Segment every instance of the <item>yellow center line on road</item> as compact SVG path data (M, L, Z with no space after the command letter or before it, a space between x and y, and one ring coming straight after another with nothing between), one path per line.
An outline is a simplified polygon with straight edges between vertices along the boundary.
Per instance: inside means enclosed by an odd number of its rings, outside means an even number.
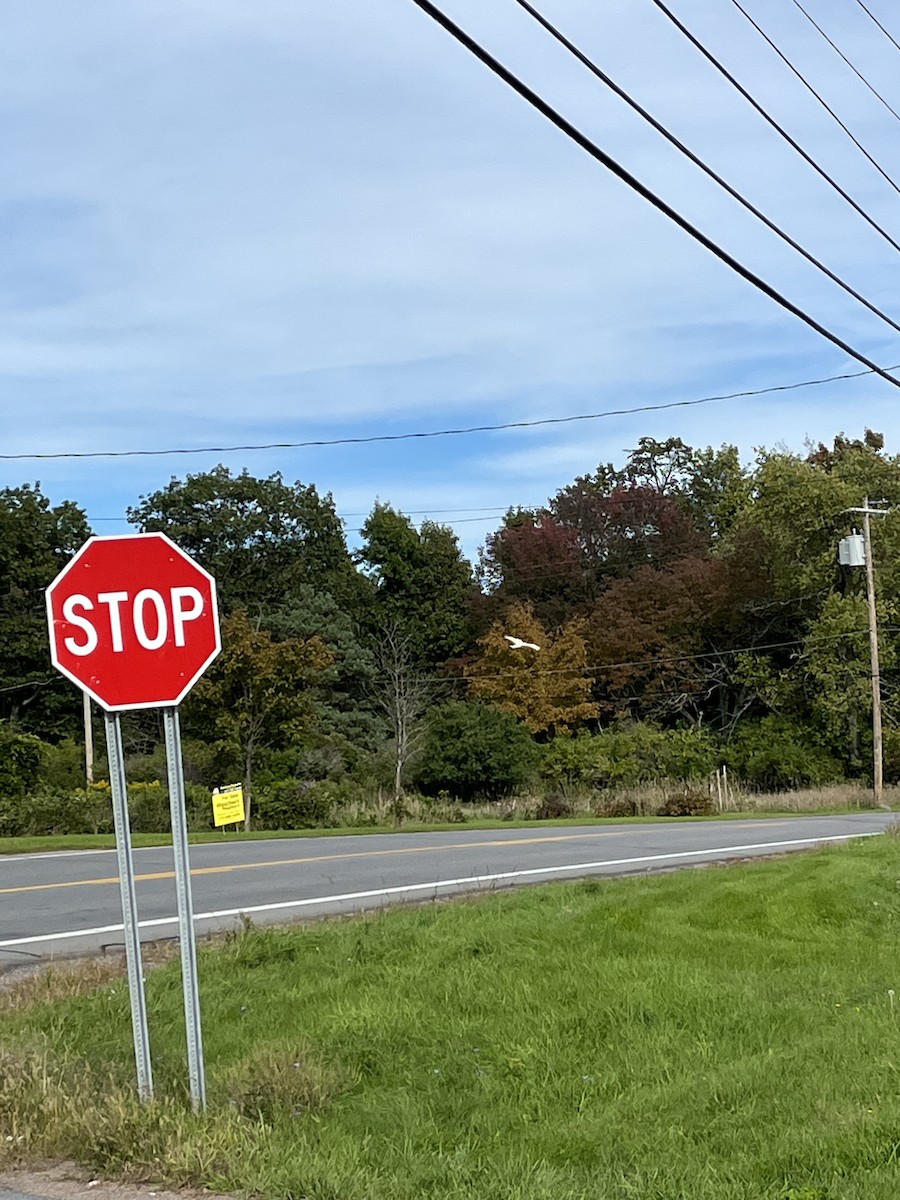
M439 852L447 850L472 849L556 843L606 837L624 836L630 833L658 831L659 825L644 826L573 834L550 835L498 840L494 839L437 845L429 845L351 852L195 868L190 871L191 876L213 875L248 870L336 861ZM0 895L5 895L90 886L118 885L121 879L117 876L0 888ZM136 882L163 880L175 878L173 870L135 875ZM751 822L754 828L780 824L777 820Z

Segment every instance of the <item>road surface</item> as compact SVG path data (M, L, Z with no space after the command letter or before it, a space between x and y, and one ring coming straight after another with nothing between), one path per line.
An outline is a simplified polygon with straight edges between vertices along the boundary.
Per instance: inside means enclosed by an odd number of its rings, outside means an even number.
M897 819L892 814L879 812L831 816L580 827L547 827L303 838L205 844L190 847L193 901L198 934L237 926L243 913L260 923L359 911L402 901L418 901L526 883L651 871L807 849L816 844L879 834ZM0 857L0 969L48 958L120 948L124 941L115 851L80 851ZM172 853L168 847L134 851L141 938L146 941L178 935Z

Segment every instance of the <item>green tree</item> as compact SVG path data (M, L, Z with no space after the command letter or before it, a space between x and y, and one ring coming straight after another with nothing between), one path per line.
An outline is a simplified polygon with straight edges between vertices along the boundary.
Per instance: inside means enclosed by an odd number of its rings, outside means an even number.
M715 448L694 449L676 436L661 442L644 436L631 452L621 476L623 481L633 485L649 487L678 501L692 516L697 525L708 530L715 542L727 533L750 494L750 479L740 462L738 448L730 444Z
M810 626L803 644L801 663L805 670L811 714L828 748L851 772L868 771L872 755L872 696L867 604L864 596L833 594L826 599L817 618ZM894 636L881 636L881 671L891 679L897 665L897 645ZM883 716L885 723L897 723L899 698L891 688L883 698ZM891 606L882 600L878 605L879 624L883 629L897 624L891 619L898 597Z
M429 795L445 790L462 800L470 801L480 796L493 799L508 795L526 782L537 764L540 752L525 728L509 714L490 705L451 700L435 709L428 723L428 730L416 779L419 786Z
M450 528L428 520L423 521L418 531L406 516L387 505L377 504L362 528L363 543L357 557L374 585L372 632L377 639L379 629L390 628L401 630L409 639L412 652L422 665L433 666L441 663L465 650L469 634L469 613L475 590L472 567L462 556L456 536Z
M56 674L50 666L44 590L90 534L85 513L70 500L53 507L37 483L0 490L0 717L49 738L75 732L81 708L80 696L75 687Z
M233 768L242 771L246 812L246 828L250 829L253 773L262 751L281 748L305 736L314 720L314 704L311 688L334 659L319 637L275 641L270 632L256 627L243 609L237 609L222 622L223 650L218 660L193 690L186 705L186 725L193 736L203 736L218 749L223 770Z
M881 435L870 435L875 442L851 441L839 435L831 452L821 447L804 458L781 450L759 450L752 476L752 496L735 521L734 535L741 535L752 529L759 535L758 552L765 556L771 572L774 596L780 600L830 591L839 581L835 547L854 519L845 510L860 506L865 496L887 500L892 507L900 506L900 462L876 448ZM900 549L900 513L880 524L877 534L882 565L894 562L894 549Z
M164 532L215 576L224 608L243 607L264 619L284 602L299 584L311 584L347 603L360 587L346 545L343 527L330 494L320 497L314 485L286 484L279 472L265 478L254 477L245 470L236 476L221 465L210 471L176 479L128 509L128 520L142 530Z
M372 685L379 670L375 653L363 638L357 622L333 596L308 584L299 584L282 606L269 616L267 625L276 640L320 638L334 658L332 664L323 671L311 688L316 710L316 739L320 756L337 755L345 766L357 751L374 751L386 734L384 722L372 702Z

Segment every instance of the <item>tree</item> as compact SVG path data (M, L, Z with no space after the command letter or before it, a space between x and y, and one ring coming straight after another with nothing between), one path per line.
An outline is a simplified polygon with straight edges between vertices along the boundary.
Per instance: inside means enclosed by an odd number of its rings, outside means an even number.
M537 620L530 605L514 603L478 642L482 653L465 667L471 696L489 701L521 721L532 733L550 735L568 732L597 716L599 707L590 700L591 680L588 674L583 622L576 617L551 636ZM511 650L506 634L521 638L540 647L538 651L527 649Z
M487 537L481 556L480 578L492 600L490 608L493 613L515 601L531 604L539 620L552 626L562 624L587 597L584 564L576 530L557 522L549 513L512 509L507 515L503 527Z
M444 789L465 802L480 796L496 799L509 794L526 782L538 762L539 750L525 728L513 716L490 705L459 701L450 701L438 707L429 719L427 735L416 780L425 793L434 795Z
M379 630L390 628L402 631L408 642L408 649L423 666L434 666L460 653L468 641L469 608L475 589L471 565L462 557L456 536L450 528L427 520L416 530L409 518L387 505L377 504L362 528L363 544L356 557L374 583L372 630L377 639Z
M595 698L607 716L659 717L681 713L699 721L703 710L704 661L700 656L704 647L704 630L721 599L723 585L721 564L711 559L694 557L681 559L665 571L647 565L616 581L602 594L587 616L585 636L592 668L596 668Z
M557 494L551 504L551 513L558 522L572 529L577 536L587 574L592 581L595 594L615 579L624 578L639 567L648 566L662 569L681 558L701 555L709 544L709 535L701 529L679 501L647 486L618 486L608 493L594 486L590 479L582 479Z
M253 773L261 751L267 748L279 748L305 735L315 717L311 686L334 660L319 637L275 641L270 632L256 627L243 609L237 609L222 621L223 650L218 660L193 690L186 706L186 720L192 732L203 735L218 748L224 768L232 764L243 772L246 829L250 828Z
M827 598L815 622L811 624L804 641L800 663L805 671L811 713L818 727L823 730L829 750L852 771L868 770L872 752L871 712L872 708L871 672L866 599L860 595L843 596L834 594ZM889 678L897 665L896 639L882 636L881 641L881 669ZM898 696L891 688L884 697L884 723L896 722L898 714ZM883 628L893 626L891 608L896 612L898 597L891 602L879 601L879 625Z
M860 505L865 495L886 499L895 509L900 503L900 461L887 457L867 442L851 441L841 436L835 440L835 449L827 452L822 446L805 458L782 451L759 450L752 478L753 497L737 518L729 543L751 529L757 531L759 551L764 554L771 574L774 595L780 600L819 592L822 598L840 579L836 559L836 543L845 535L852 519L846 510ZM900 513L879 524L878 536L882 563L897 573L895 550L900 550Z
M648 487L679 502L699 528L706 529L714 541L719 540L731 527L737 514L749 498L750 483L748 474L741 465L737 448L732 445L723 445L717 450L710 447L701 450L695 449L674 436L662 442L644 436L631 452L621 476L622 481L632 486Z
M163 531L215 576L224 608L242 607L263 617L281 605L299 584L309 583L343 601L355 598L359 583L347 549L342 525L330 494L320 497L314 485L286 484L279 472L262 479L243 471L237 476L221 465L210 471L189 476L183 481L173 478L167 486L142 498L137 506L128 509L128 520L143 531Z
M406 769L422 743L424 736L423 718L436 699L434 683L423 676L413 649L411 637L396 625L388 625L382 631L376 654L380 676L372 685L373 699L386 715L393 738L393 782L392 805L396 824L400 823L402 812L403 782Z
M357 624L344 608L329 593L318 590L309 584L299 584L285 603L268 618L267 625L276 640L320 638L334 658L332 664L321 673L311 689L316 711L316 739L321 753L340 757L345 760L359 750L374 750L385 737L384 722L372 705L371 688L378 671L376 656L371 646L364 642Z
M0 717L51 738L76 731L82 706L76 689L50 669L44 590L91 533L84 512L70 500L53 507L38 483L0 490Z

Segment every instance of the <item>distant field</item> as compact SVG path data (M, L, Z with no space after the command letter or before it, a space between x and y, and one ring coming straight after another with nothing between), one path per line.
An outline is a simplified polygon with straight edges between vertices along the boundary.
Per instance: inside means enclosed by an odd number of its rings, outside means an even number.
M897 1200L900 1185L900 840L892 835L773 861L653 877L559 885L282 931L250 928L201 954L200 974L211 1107L206 1118L194 1118L186 1106L180 980L176 963L147 973L158 1102L142 1108L132 1097L131 1031L121 967L106 961L35 977L0 995L0 1162L71 1157L110 1175L245 1191L286 1200L844 1200Z

